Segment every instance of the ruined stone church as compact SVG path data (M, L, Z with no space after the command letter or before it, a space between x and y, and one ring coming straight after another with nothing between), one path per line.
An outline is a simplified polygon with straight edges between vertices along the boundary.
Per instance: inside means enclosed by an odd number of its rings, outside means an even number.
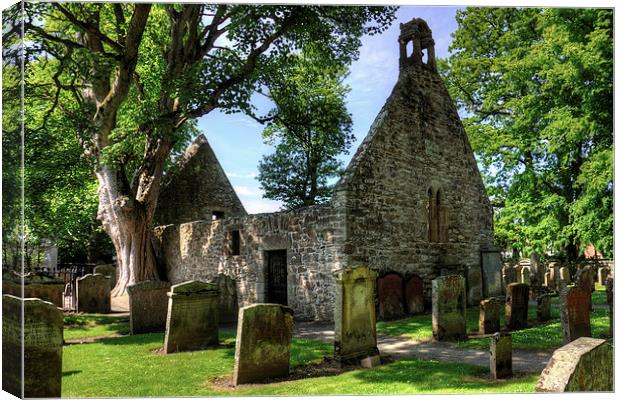
M487 291L483 280L482 253L493 246L492 210L470 145L454 104L436 69L433 38L428 25L420 18L401 25L399 77L391 93L336 187L331 203L293 211L248 215L243 207L205 138L201 136L188 148L177 170L162 189L157 219L161 226L155 228L159 256L172 283L195 279L212 281L225 278L231 283L227 290L240 306L263 302L288 304L299 320L332 320L335 297L334 271L357 265L366 265L377 272L377 306L379 318L390 319L430 309L432 280L441 275L460 274L466 278L468 303L476 304ZM414 46L410 55L407 50L410 43Z

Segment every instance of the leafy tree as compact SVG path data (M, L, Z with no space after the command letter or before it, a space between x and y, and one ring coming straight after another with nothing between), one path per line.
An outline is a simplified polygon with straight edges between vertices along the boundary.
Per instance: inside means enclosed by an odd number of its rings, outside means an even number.
M450 92L467 116L465 120L466 130L482 165L492 200L496 206L495 225L496 239L505 245L527 251L564 250L571 259L577 257L579 246L592 242L605 254L612 252L613 222L612 172L613 168L613 94L613 57L612 10L597 9L470 8L457 13L458 28L454 35L452 55L441 67Z
M71 121L73 135L78 139L83 155L90 163L98 181L98 218L114 244L120 276L112 295L125 294L127 285L143 280L164 278L163 271L158 270L151 242L153 216L156 208L162 174L172 152L195 133L195 119L219 108L232 112L252 112L250 98L273 62L311 44L326 65L346 65L357 56L361 35L381 32L394 18L394 7L246 6L237 5L94 3L29 3L25 5L26 50L29 63L42 66L27 70L26 83L37 81L40 89L52 83L51 99L47 101L44 113L51 115L59 110ZM50 119L43 117L43 126L37 129L46 130ZM42 73L46 66L54 73ZM26 96L37 96L34 90Z
M328 185L328 179L336 176L343 165L336 157L340 154L347 151L353 139L351 117L346 108L345 97L349 89L341 84L346 72L344 68L337 66L324 65L319 56L307 52L300 55L290 55L277 69L279 73L270 75L265 84L269 91L268 95L276 106L263 134L268 142L277 143L275 153L264 156L259 165L259 180L267 198L283 201L285 208L292 209L300 207L323 203L330 197L333 188Z

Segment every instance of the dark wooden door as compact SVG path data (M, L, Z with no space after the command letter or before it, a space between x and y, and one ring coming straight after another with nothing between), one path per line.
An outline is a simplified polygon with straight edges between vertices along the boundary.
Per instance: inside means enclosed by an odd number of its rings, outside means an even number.
M276 250L272 251L267 251L267 301L270 303L274 303L287 305L287 255L286 250Z

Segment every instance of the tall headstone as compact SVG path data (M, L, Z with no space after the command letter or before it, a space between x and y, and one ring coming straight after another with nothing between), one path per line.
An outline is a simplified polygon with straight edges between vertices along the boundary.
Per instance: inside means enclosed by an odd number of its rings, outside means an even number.
M537 322L545 322L551 319L551 303L550 299L551 299L550 295L546 293L541 293L537 298Z
M480 266L475 265L467 268L466 287L467 305L478 305L483 296L483 290L482 275Z
M233 376L233 385L248 383L260 382L267 379L288 376L291 344L293 329L293 312L291 308L278 304L255 304L240 309L237 331L237 339L235 351L235 360Z
M463 277L459 275L449 275L438 277L432 281L432 322L433 336L438 340L457 340L467 338L466 329L465 310L466 306L465 289L465 281Z
M2 362L3 366L2 381L2 389L18 397L35 398L61 397L63 329L63 312L53 304L34 298L23 299L5 294L2 298Z
M543 287L544 286L548 288L548 289L552 290L554 289L554 285L552 284L551 273L552 272L546 272L544 275Z
M565 266L560 268L560 279L565 285L569 285L571 282L570 276L570 272L569 268Z
M117 280L117 267L113 264L102 264L94 267L93 273L97 274L98 273L110 278L110 287L113 288L115 287Z
M501 253L498 251L483 251L482 254L483 293L484 297L500 296L502 294L501 257Z
M200 350L218 345L219 339L218 332L219 302L217 284L196 281L189 281L172 286L168 296L169 297L164 344L164 352L169 353Z
M400 275L396 273L389 273L377 279L377 295L379 306L379 318L383 320L389 320L401 318L404 316L404 302L403 281Z
M490 371L492 379L502 379L511 377L513 375L512 368L512 340L511 333L503 332L497 332L491 336L490 349Z
M576 274L575 284L589 294L587 300L589 310L593 309L591 294L594 290L594 280L593 271L590 266L585 266L577 271Z
M517 283L517 272L516 267L508 264L504 264L502 268L502 275L504 294L507 286L512 283Z
M334 272L336 283L336 300L334 316L335 324L335 335L334 348L335 358L340 364L357 363L361 359L379 354L376 335L375 296L375 285L377 273L364 266L360 266Z
M506 326L511 330L522 329L527 327L529 293L529 286L521 283L514 283L507 286L505 313Z
M613 349L609 342L599 339L581 337L555 350L546 367L542 372L535 389L538 392L613 392Z
M599 285L604 286L608 275L609 275L609 269L605 267L600 267L602 268L598 268L598 281Z
M530 271L530 269L524 267L521 271L521 278L520 283L526 284L526 285L530 286L531 282Z
M423 281L418 275L413 275L407 282L405 286L405 297L407 309L407 312L411 314L416 314L423 313L425 308L424 305L424 294Z
M550 262L548 265L549 278L548 285L549 289L554 290L558 290L559 270L559 264L556 262Z
M138 334L142 333L164 331L166 324L167 313L168 307L168 298L167 294L171 286L169 282L155 281L144 281L127 287L129 300L130 324L130 330L131 334Z
M111 294L110 278L100 274L88 274L76 280L77 288L77 312L100 313L109 313L111 310L111 301L110 292Z
M561 321L563 333L564 343L569 343L580 337L592 337L591 328L588 299L590 298L590 292L579 287L575 286L564 287L560 294L560 307Z
M237 292L236 281L229 276L224 274L219 274L217 280L219 292L219 307L220 311L219 322L224 323L237 322L239 309Z
M499 302L497 298L491 296L491 298L480 301L479 334L492 334L500 331L500 323Z

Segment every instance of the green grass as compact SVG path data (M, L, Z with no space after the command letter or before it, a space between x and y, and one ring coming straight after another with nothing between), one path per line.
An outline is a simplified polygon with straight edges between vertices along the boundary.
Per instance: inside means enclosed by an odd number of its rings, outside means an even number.
M402 360L370 370L356 370L336 375L260 385L241 386L237 388L217 387L212 384L216 378L231 376L234 362L234 332L220 331L220 340L224 346L214 349L165 355L154 353L163 343L163 335L159 333L104 339L95 343L65 346L63 352L63 374L62 397L116 397L282 395L356 394L471 393L491 393L532 392L538 376L534 374L505 381L495 381L487 379L488 369L471 365L412 360ZM332 344L317 341L294 339L292 345L291 365L295 366L317 361L332 353Z
M129 316L120 316L105 314L73 314L64 316L64 340L70 339L85 338L108 336L119 334L129 334Z
M606 291L605 286L600 285L597 283L595 283L595 290L592 294L592 300L593 304L607 304Z

